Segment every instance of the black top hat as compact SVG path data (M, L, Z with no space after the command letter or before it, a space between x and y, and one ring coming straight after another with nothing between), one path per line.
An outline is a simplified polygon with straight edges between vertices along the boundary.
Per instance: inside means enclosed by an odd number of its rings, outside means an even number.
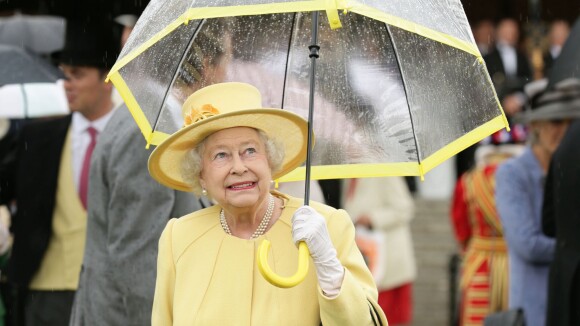
M99 68L108 69L112 67L115 62L120 51L120 41L119 34L114 31L115 25L112 20L104 18L89 17L82 19L69 18L67 22L65 47L58 55L56 59L59 63L74 66L89 66Z

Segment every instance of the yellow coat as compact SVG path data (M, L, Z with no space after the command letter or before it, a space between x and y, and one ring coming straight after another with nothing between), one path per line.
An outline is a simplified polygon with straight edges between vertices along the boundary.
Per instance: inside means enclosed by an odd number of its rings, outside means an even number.
M373 325L373 319L378 317L370 312L376 310L382 325L387 325L385 316L376 303L378 293L372 277L354 241L354 227L346 212L313 202L310 205L326 218L330 235L341 262L345 268L345 275L340 294L332 299L325 297L318 286L315 268L312 261L306 280L291 289L282 289L269 284L261 275L257 267L256 256L258 245L265 239L271 240L272 245L269 257L271 268L280 275L289 276L297 270L297 248L292 241L291 230L291 218L295 210L302 205L302 200L281 196L285 201L285 207L279 219L266 234L254 240L246 240L228 235L224 232L219 222L220 206L215 206L169 221L160 239L159 246L157 277L152 317L152 326L186 325L320 325Z

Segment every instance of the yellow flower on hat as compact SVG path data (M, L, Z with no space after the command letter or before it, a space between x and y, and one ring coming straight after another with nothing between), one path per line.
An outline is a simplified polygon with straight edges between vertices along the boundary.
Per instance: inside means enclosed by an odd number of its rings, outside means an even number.
M184 115L184 126L188 126L200 120L208 118L220 114L219 110L210 104L204 104L200 109L193 107L189 112Z

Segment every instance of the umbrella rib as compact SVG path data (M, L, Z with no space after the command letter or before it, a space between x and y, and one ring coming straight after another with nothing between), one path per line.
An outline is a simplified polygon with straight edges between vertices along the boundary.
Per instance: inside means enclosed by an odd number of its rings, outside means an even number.
M32 66L35 66L40 73L40 74L45 76L49 78L51 80L50 75L46 70L40 61L35 60L29 53L26 48L18 48L17 50L19 55ZM36 66L35 63L39 63Z
M400 62L396 44L391 33L389 25L385 22L385 26L394 50L393 52L400 72L401 72L401 77L404 93L405 91L405 96L407 100L407 103L413 136L414 141L417 152L417 159L419 166L419 172L422 179L423 175L421 164L422 162L420 154L420 150L416 135L413 117L412 111L410 105L409 99L409 95L407 91L407 85Z
M23 97L23 101L24 115L25 118L29 118L28 106L28 102L26 94L25 86L24 84L20 84Z
M286 85L288 73L289 65L289 59L291 48L294 30L294 27L296 23L296 17L297 13L294 13L293 16L292 24L290 30L290 36L288 42L288 46L286 62L286 67L285 67L283 83L282 91L281 108L284 109L285 93L286 89Z
M192 34L186 48L182 55L178 65L176 66L171 82L164 95L153 127L153 132L155 132L157 124L158 124L160 116L163 110L163 107L166 102L169 92L177 77L179 69L182 65L193 42L199 31L206 21L207 20L203 19Z

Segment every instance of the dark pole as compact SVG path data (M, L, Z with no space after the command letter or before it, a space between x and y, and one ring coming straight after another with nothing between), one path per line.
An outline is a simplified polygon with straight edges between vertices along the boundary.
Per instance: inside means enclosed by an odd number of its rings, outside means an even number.
M541 20L541 0L529 0L528 3L528 32L531 42L531 47L530 52L531 58L531 62L534 72L534 79L539 79L545 77L543 74L545 63L543 59L543 53L541 44L545 33L545 29Z
M529 0L529 8L528 13L529 11L529 18L535 23L539 23L541 20L541 0Z
M310 193L311 155L312 150L313 120L314 101L315 87L316 60L319 56L319 45L317 45L318 41L318 25L319 11L312 11L312 43L309 47L310 53L309 57L311 58L310 80L309 103L308 126L307 149L306 167L305 186L305 192L304 205L308 205Z

